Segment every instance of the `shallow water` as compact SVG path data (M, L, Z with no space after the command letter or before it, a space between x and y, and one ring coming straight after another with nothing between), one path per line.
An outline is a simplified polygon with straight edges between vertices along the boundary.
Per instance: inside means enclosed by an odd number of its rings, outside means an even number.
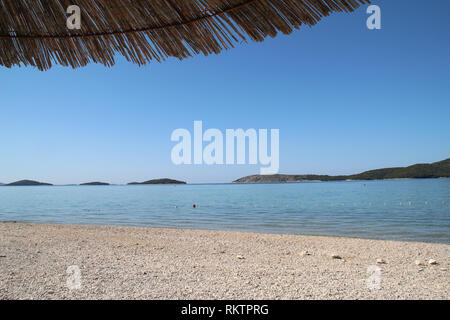
M0 221L104 225L115 225L247 231L269 233L325 235L445 243L450 244L450 179L420 179L414 180L319 182L279 184L216 184L192 185L79 186L0 187Z

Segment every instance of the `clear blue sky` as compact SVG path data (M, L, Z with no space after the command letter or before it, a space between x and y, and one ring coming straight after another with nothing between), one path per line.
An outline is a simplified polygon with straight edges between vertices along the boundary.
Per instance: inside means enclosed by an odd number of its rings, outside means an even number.
M193 120L202 120L205 128L280 128L280 173L348 174L375 168L436 161L450 157L450 2L446 0L395 0L373 1L382 8L382 31L367 30L365 7L352 14L334 14L311 29L306 27L288 36L279 35L262 43L242 44L219 55L199 56L181 61L174 59L141 67L128 63L120 58L116 66L110 69L94 64L76 70L60 67L44 72L25 67L9 69L0 67L0 113L1 117L0 154L0 182L10 182L26 178L58 184L104 181L114 183L124 183L162 177L184 179L190 182L228 182L241 176L258 173L260 165L228 166L174 166L169 154L174 144L169 137L176 127L192 130Z

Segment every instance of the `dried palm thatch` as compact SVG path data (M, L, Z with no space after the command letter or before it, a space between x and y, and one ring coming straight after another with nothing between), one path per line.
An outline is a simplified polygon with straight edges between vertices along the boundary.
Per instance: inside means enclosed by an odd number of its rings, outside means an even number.
M369 3L371 0L0 0L0 65L11 67L17 65L34 66L42 70L50 69L54 63L75 68L86 65L91 62L101 63L108 67L115 64L115 53L120 53L129 61L142 65L154 60L161 61L168 57L186 58L192 55L202 53L206 55L230 48L237 42L250 40L263 41L266 36L274 37L279 31L287 35L304 24L310 26L315 24L323 17L333 12L352 12L362 4ZM80 30L69 30L66 25L67 15L66 10L71 5L77 5L81 8L82 26Z

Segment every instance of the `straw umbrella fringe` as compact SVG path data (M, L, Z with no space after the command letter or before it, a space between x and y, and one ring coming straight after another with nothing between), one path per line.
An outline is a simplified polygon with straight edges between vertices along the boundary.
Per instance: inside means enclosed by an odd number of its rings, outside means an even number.
M267 36L274 37L279 32L288 34L302 25L313 26L324 17L334 12L352 12L363 4L370 3L370 0L13 0L0 0L0 65L8 67L24 65L37 67L41 70L47 70L55 64L77 68L93 62L109 66L115 65L115 54L120 53L128 60L141 66L153 60L162 61L168 57L185 58L193 55L219 53L224 49L232 48L236 43L249 40L262 42ZM69 30L66 25L67 15L66 10L71 5L78 5L81 10L82 23L80 30Z

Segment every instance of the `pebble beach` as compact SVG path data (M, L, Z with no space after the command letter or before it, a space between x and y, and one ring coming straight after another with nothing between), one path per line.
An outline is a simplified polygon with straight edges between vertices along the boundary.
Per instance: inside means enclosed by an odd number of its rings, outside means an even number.
M39 224L5 222L0 224L0 299L353 299L450 299L450 245L431 243L387 241L337 237L266 234L238 232L124 227ZM73 288L73 269L79 270L78 286Z

